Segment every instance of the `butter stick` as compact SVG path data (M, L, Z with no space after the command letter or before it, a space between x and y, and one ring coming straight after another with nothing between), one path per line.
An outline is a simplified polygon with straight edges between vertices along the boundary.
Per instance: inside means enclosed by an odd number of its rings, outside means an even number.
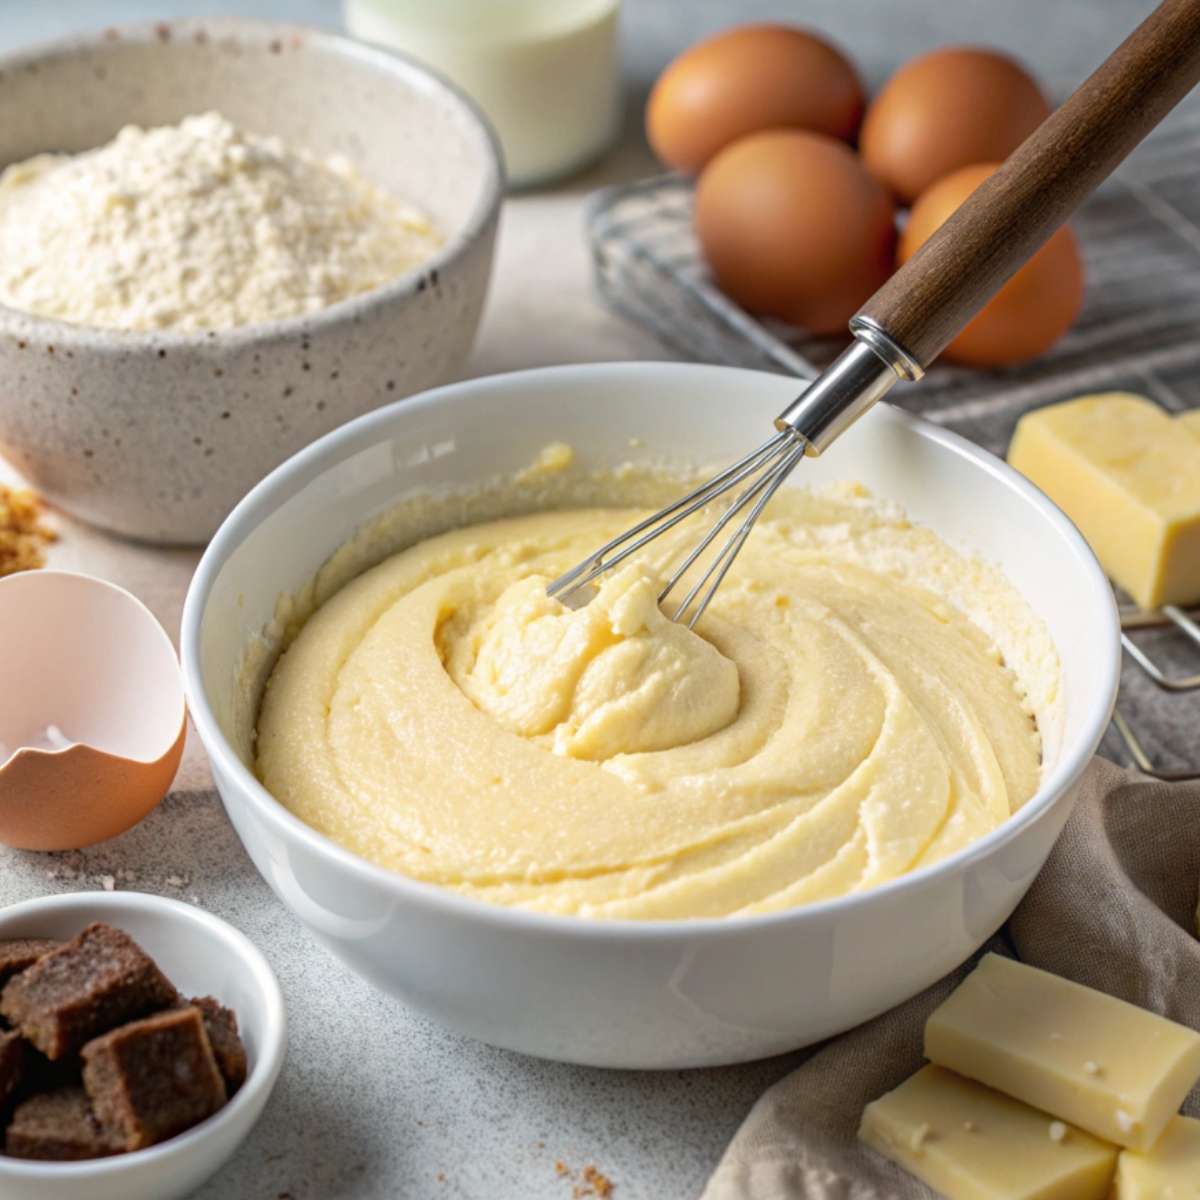
M1102 1200L1108 1193L1117 1157L1116 1148L997 1092L935 1066L927 1066L891 1092L866 1107L858 1135L867 1144L950 1200Z
M1200 1033L1115 998L999 955L989 954L926 1022L925 1055L934 1062L990 1086L1118 1145L1143 1149L1155 1142L1200 1075Z
M1123 1150L1119 1156L1112 1200L1200 1200L1200 1121L1177 1115L1170 1121L1161 1137L1149 1151Z
M1200 419L1191 414L1175 418L1146 398L1121 392L1082 397L1031 412L1019 421L1008 455L1009 463L1043 490L1077 524L1109 575L1143 607L1151 608L1166 604L1189 604L1200 599Z

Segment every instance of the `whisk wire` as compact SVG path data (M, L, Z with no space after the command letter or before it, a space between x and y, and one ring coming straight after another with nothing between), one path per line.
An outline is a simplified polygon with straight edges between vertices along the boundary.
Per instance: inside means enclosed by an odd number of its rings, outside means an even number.
M785 432L776 434L761 446L671 504L639 522L601 547L592 555L548 585L547 594L574 608L573 599L588 598L586 590L600 575L604 574L728 490L759 468L786 444L795 440L791 434Z
M687 556L659 593L658 600L660 605L687 571L734 515L744 507L763 485L767 475L762 475L736 498ZM773 439L759 450L764 451L770 446L770 453L761 453L749 464L728 482L726 486L729 490L782 453L786 448L782 442L778 443ZM711 492L705 503L711 502Z
M589 601L593 582L691 515L752 478L688 554L663 587L658 598L661 604L732 519L749 506L753 507L676 609L673 619L680 622L698 595L702 598L686 622L692 628L708 606L750 532L761 511L804 454L804 443L791 431L782 431L684 496L623 532L547 586L547 593L573 608Z
M714 526L700 548L701 552L723 526L753 498L758 497L751 510L738 528L726 542L702 576L691 588L671 618L677 622L683 621L689 606L707 582L712 580L695 610L686 620L687 628L694 628L718 590L764 508L804 455L804 445L795 445L773 468L743 492ZM668 587L663 590L664 597L687 567L676 573ZM699 553L690 556L689 565Z

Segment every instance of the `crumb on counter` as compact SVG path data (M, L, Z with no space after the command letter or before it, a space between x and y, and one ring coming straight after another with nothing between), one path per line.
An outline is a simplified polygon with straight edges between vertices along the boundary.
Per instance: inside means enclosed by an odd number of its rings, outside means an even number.
M29 489L12 489L0 483L0 577L26 570L36 569L45 565L45 546L57 539L57 534L42 522L42 501L36 493Z
M603 1200L613 1194L614 1186L610 1179L602 1173L593 1165L586 1165L583 1170L583 1181L590 1189L590 1194L599 1197ZM588 1195L589 1191L584 1191L582 1195Z
M609 1177L602 1172L593 1164L588 1164L576 1173L561 1159L554 1161L555 1176L572 1181L572 1200L587 1200L592 1197L598 1200L606 1200L614 1194L616 1186Z

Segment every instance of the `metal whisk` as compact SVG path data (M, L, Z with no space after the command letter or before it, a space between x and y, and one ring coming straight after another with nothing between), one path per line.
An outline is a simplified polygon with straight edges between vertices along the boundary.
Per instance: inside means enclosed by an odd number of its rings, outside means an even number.
M592 556L552 582L546 592L574 609L583 605L590 597L595 580L669 529L753 475L755 480L744 488L666 582L658 596L660 606L698 558L737 514L753 503L753 507L673 613L672 620L693 626L710 602L763 508L803 455L803 447L782 431L750 454L677 501L608 542ZM692 615L685 618L688 608L708 583Z
M550 584L546 592L574 609L588 603L601 576L701 509L732 493L730 503L663 585L659 599L663 603L709 547L739 514L744 514L674 610L673 619L693 627L712 600L766 505L804 456L821 454L835 439L901 379L917 380L942 350L1200 78L1200 5L1193 0L1166 0L1003 164L849 322L854 341L775 421L776 435L699 487L617 537Z
M776 420L777 433L758 448L684 496L619 535L548 586L547 593L573 608L583 607L593 595L596 580L685 519L727 494L734 493L733 499L666 581L658 596L661 605L708 548L740 513L745 515L677 605L671 619L693 627L708 606L764 508L806 453L819 453L900 378L919 379L922 368L867 319L854 318L855 343Z

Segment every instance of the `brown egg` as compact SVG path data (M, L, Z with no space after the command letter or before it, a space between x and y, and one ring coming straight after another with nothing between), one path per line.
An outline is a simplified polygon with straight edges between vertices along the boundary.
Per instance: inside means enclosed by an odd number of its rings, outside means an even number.
M893 269L895 240L894 209L888 194L844 143L822 135L792 130L774 130L748 136L723 149L701 174L696 188L694 221L698 238L719 286L734 300L752 312L774 316L818 333L844 330L849 317L884 282Z
M942 354L945 359L974 366L991 367L1020 362L1044 353L1070 328L1082 305L1085 271L1074 234L1064 226L1011 278ZM990 163L961 168L934 184L917 199L900 240L897 260L904 264L1000 164Z
M911 202L930 185L958 168L976 163L1003 161L1051 112L1034 79L1017 62L1002 54L984 49L945 47L909 61L894 74L868 108L860 136L860 153L869 170L904 203Z
M719 150L740 137L766 129L784 127L805 129L847 139L855 134L862 116L865 94L854 67L835 47L809 32L785 25L762 24L736 27L697 44L675 59L663 72L650 95L646 113L647 136L656 154L666 165L688 173L699 171Z

